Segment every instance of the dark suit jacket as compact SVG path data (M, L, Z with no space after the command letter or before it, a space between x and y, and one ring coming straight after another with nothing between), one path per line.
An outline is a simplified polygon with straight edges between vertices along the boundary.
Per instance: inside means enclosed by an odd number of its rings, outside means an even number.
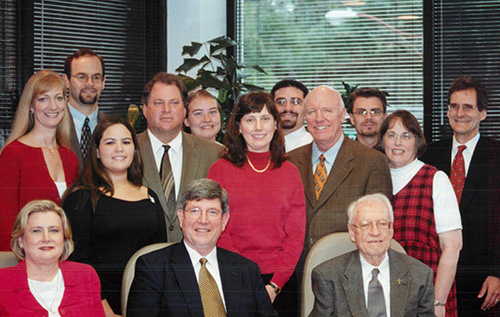
M460 208L463 230L463 247L461 252L456 275L459 309L465 309L460 302L469 296L471 302L475 302L475 311L479 312L480 305L476 298L486 277L491 274L500 278L500 218L500 188L499 184L500 178L500 143L486 137L481 136L475 149L469 168L460 203ZM451 161L452 139L450 138L429 144L426 153L420 158L425 162L442 170L449 176L451 168Z
M211 165L221 157L224 147L213 142L210 142L193 135L182 132L183 159L180 189L179 193L182 193L189 182L196 179L205 178ZM179 242L182 238L182 232L180 229L176 212L168 213L167 203L163 191L161 181L148 134L147 130L138 135L139 150L144 164L144 170L143 185L148 187L154 191L158 196L166 217L167 238L169 242Z
M136 271L134 280L132 284L128 301L127 316L203 316L203 308L197 280L189 255L183 242L181 242L168 247L145 255L139 258L136 265ZM217 255L225 302L228 316L277 316L273 308L261 277L261 272L255 263L235 253L217 247Z
M330 233L347 231L347 209L350 203L364 195L375 193L381 193L392 198L392 183L388 161L386 156L377 151L364 146L344 135L344 140L318 200L316 200L313 182L312 155L312 143L289 152L289 159L298 167L303 183L306 200L307 223L306 232L306 242L304 248L305 255L313 243L322 237Z
M368 316L364 293L361 264L358 251L356 250L324 262L315 268L312 273L312 286L315 297L315 302L313 310L310 316L337 316L341 317L352 316ZM392 317L406 317L425 316L434 317L434 299L433 272L428 266L409 256L389 249L390 281L390 303Z
M81 171L84 163L80 147L80 140L78 140L75 127L74 124L73 118L70 111L68 109L65 114L68 115L70 119L70 125L69 146L70 148L77 156L79 164L79 170ZM99 122L104 118L108 115L100 111L98 111L98 122Z

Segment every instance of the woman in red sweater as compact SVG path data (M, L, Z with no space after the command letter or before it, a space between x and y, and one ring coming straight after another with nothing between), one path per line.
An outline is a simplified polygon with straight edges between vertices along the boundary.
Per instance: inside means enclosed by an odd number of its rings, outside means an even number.
M229 197L230 220L219 240L218 246L238 253L258 263L262 272L268 293L277 311L283 314L295 310L297 299L295 292L276 297L292 275L303 248L305 232L305 198L300 175L296 167L286 159L283 135L277 131L278 117L272 96L268 92L259 91L249 93L241 97L234 110L228 123L225 142L227 148L224 157L213 164L208 173L208 177L218 182L227 190Z

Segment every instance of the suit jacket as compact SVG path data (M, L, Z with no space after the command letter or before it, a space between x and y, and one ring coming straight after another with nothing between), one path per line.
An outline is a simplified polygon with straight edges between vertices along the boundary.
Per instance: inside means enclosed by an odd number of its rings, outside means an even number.
M100 295L100 284L98 276L92 267L88 265L69 261L64 261L59 264L63 277L65 288L63 298L58 310L61 316L105 316ZM26 264L23 260L17 266L0 269L0 312L0 316L47 316L47 311L38 302L30 291L27 277Z
M341 317L350 316L368 316L364 292L362 272L359 251L355 250L322 263L312 271L312 286L315 297L314 309L309 316L337 316ZM390 297L391 317L435 316L433 304L434 300L433 271L427 266L410 256L388 249L390 272Z
M68 109L65 114L68 115L70 119L70 127L69 146L71 150L75 153L78 159L79 165L79 170L81 171L83 167L84 163L81 151L80 145L80 141L77 136L76 131L74 124L73 118L70 111ZM100 111L98 111L98 120L99 122L104 118L108 115Z
M188 252L183 242L181 242L157 251L145 255L139 258L136 265L136 271L134 280L132 284L127 307L127 316L203 316L203 308L197 280ZM217 256L227 313L227 316L277 316L273 308L261 277L261 272L255 263L237 254L217 247Z
M458 264L456 277L459 305L459 309L465 309L462 305L468 296L475 311L479 312L480 305L485 299L479 301L475 298L479 292L485 279L489 275L500 277L500 236L499 232L500 224L500 142L481 136L476 146L471 160L460 203L460 208L463 230L463 246ZM420 159L444 171L449 177L451 169L452 138L448 138L430 144L426 152Z
M182 132L182 138L183 155L182 162L181 182L178 193L182 193L189 182L196 179L205 178L211 165L220 158L224 147L213 142L210 142L193 135ZM182 238L182 232L180 229L176 212L172 213L168 211L166 199L164 195L161 181L147 130L138 135L139 150L144 164L144 169L143 184L153 190L158 196L162 207L165 213L168 242L179 242ZM175 184L176 187L180 185Z
M390 198L392 197L392 183L388 160L384 155L344 136L344 140L318 200L315 195L312 164L312 143L289 152L289 160L298 167L303 183L306 200L306 242L303 250L305 255L315 241L330 233L347 231L347 209L350 203L364 195L375 193L381 193Z

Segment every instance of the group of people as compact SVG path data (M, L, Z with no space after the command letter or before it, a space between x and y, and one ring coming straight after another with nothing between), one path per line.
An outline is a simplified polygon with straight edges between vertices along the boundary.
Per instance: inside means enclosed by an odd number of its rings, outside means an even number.
M226 128L224 146L215 140L221 128L220 105L211 94L201 89L189 95L179 76L159 72L143 89L142 108L148 129L138 135L126 120L99 111L98 101L106 81L104 59L88 48L67 57L62 77L50 70L38 71L26 84L15 117L11 133L0 155L0 251L12 250L21 261L17 267L0 270L0 277L16 275L1 287L2 294L21 289L29 300L22 304L0 295L0 312L20 315L45 309L53 317L79 309L87 315L120 315L121 278L128 260L140 247L159 242L174 242L173 246L139 257L128 302L127 316L235 315L297 316L303 265L312 244L330 233L348 231L358 250L320 265L313 273L313 290L316 298L312 316L368 315L373 316L467 316L494 313L500 298L499 211L500 177L496 168L500 144L479 134L479 123L486 118L486 90L472 77L458 77L449 90L447 112L454 138L427 145L418 120L408 111L398 110L388 115L385 94L374 88L362 88L353 93L346 107L338 91L323 85L310 91L301 83L287 78L277 83L269 93L262 91L249 92L238 99ZM358 134L353 141L341 131L347 112ZM388 250L392 237L405 248L407 256ZM72 307L71 299L86 296L86 307ZM91 284L84 296L79 282Z

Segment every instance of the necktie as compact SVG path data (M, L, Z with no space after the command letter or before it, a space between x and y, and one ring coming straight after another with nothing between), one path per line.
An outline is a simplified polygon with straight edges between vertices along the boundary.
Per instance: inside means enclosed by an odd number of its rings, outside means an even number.
M165 197L167 201L167 206L169 215L172 216L174 215L176 206L175 191L175 182L169 158L168 151L171 147L168 145L163 145L164 149L164 153L162 158L162 162L160 172L160 177L162 181L162 185Z
M80 148L81 146L82 157L84 161L86 160L89 142L90 140L91 132L89 124L89 120L90 121L88 117L86 117L82 128L81 135Z
M452 164L450 176L450 180L454 189L455 193L457 197L458 203L460 203L461 198L466 177L465 172L465 167L463 153L466 148L465 144L458 147L458 151L454 159Z
M219 290L215 280L206 267L207 259L202 257L200 260L201 266L199 274L199 286L202 303L205 317L219 317L226 316L225 310Z
M368 313L369 317L386 317L386 311L384 295L382 286L378 279L379 270L375 268L372 272L372 278L369 283L368 292Z
M328 175L327 174L325 163L325 158L323 154L322 153L319 157L320 161L317 166L314 175L314 184L316 196L316 199L318 199L325 183Z

